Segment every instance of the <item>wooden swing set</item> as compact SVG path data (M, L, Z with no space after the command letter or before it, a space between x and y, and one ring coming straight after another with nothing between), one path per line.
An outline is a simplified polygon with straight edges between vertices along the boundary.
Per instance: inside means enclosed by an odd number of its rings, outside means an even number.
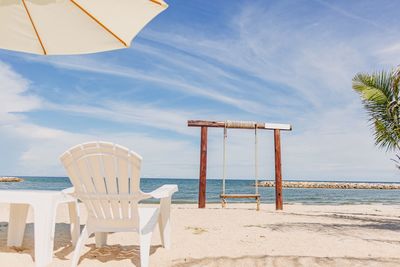
M281 153L280 136L280 130L291 131L292 129L291 125L287 124L265 123L250 121L216 121L194 120L188 120L188 127L201 127L200 158L200 170L199 185L198 208L205 208L206 202L206 190L207 156L207 131L209 127L220 128L224 128L223 147L223 165L222 186L222 190L220 195L222 206L226 207L226 200L230 198L234 199L238 199L242 198L247 199L255 199L257 206L257 210L259 210L260 200L260 195L258 191L258 137L257 133L258 129L274 130L275 162L275 196L276 210L283 210L282 191ZM227 129L253 129L255 137L255 147L254 151L255 155L255 194L226 194L225 190L226 186L225 182L226 178L226 151Z

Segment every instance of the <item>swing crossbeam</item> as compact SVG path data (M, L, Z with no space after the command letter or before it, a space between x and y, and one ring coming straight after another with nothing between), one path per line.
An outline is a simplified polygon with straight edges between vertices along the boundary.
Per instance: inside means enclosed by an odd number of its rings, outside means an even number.
M257 205L256 210L259 211L260 207L260 194L220 194L220 196L222 207L224 207L225 208L227 203L226 199L253 199L255 200Z
M188 123L188 127L206 127L223 128L246 129L255 129L254 125L256 125L257 129L276 130L280 130L291 131L293 127L289 124L271 123L267 123L247 121L216 121L194 120L189 120Z

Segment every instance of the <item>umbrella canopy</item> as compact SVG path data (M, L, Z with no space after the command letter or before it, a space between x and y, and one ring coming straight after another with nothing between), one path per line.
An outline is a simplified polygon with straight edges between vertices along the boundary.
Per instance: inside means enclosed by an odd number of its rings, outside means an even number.
M37 54L52 55L59 55L92 53L129 47L132 40L147 23L169 6L162 0L0 0L0 48Z

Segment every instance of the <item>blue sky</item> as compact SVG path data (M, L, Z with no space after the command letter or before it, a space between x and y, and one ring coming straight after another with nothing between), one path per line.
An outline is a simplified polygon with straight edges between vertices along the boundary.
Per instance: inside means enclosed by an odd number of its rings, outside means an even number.
M400 7L397 1L206 1L170 1L168 9L151 22L136 38L129 49L82 56L44 57L0 50L0 148L0 175L65 175L57 157L69 147L84 141L103 140L120 143L144 156L142 175L146 177L175 177L196 178L198 174L199 144L199 129L186 127L187 119L232 120L252 120L269 122L292 123L294 131L282 133L284 179L292 179L400 181L400 174L390 159L394 156L375 147L371 130L358 96L351 90L351 79L358 72L368 72L395 67L400 61L400 34L397 11ZM252 131L229 131L228 152L228 176L236 178L253 177L253 141ZM222 129L209 129L209 178L221 177ZM273 178L273 142L271 132L261 132L260 137L260 172L263 177Z

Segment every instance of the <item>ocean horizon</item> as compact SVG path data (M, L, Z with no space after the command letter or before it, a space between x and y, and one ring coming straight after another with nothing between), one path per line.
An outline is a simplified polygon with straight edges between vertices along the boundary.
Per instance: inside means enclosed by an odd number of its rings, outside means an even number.
M358 189L296 188L283 188L283 201L287 204L330 204L337 205L360 204L400 204L400 190ZM198 179L192 178L141 178L141 189L145 192L149 192L164 184L177 184L180 190L173 197L173 203L197 203L198 195ZM25 180L22 182L4 182L0 183L0 190L62 190L72 186L68 177L21 176L17 176ZM226 193L235 194L250 194L255 192L254 180L238 179L226 179ZM222 187L222 180L218 179L208 179L206 196L208 203L220 203L219 195ZM275 188L259 187L259 191L262 203L275 203ZM344 181L328 181L331 182L346 183L348 182L367 183L400 184L400 182ZM323 180L290 180L288 179L284 181L316 182L329 182ZM228 203L237 202L253 202L250 200L232 200ZM264 178L259 181L266 181Z

